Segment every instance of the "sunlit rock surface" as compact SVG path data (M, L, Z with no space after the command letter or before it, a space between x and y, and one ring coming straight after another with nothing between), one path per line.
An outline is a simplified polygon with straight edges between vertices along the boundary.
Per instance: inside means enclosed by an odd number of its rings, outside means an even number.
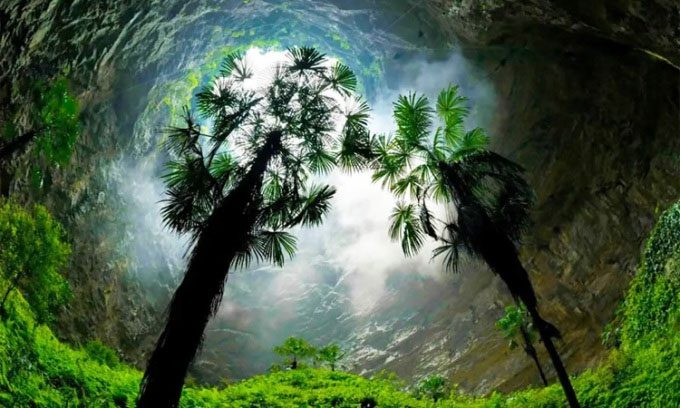
M140 231L135 224L155 215L137 211L161 191L161 184L145 184L130 171L154 175L163 157L155 153L166 116L147 112L153 85L180 80L212 49L264 38L280 40L283 45L310 43L348 60L359 71L377 57L385 68L384 82L376 81L368 91L417 79L407 78L402 67L416 58L445 61L452 54L461 55L479 80L489 81L495 93L494 108L484 119L497 149L523 164L537 193L535 224L526 237L523 258L534 279L544 314L561 328L565 340L559 346L572 373L594 365L603 355L599 337L603 326L610 320L636 267L641 241L651 227L657 210L665 207L680 192L680 126L678 94L680 73L680 7L675 1L469 1L465 0L399 1L118 1L114 2L0 1L0 101L12 96L12 83L67 69L83 105L84 132L70 166L55 173L51 183L38 192L28 186L25 163L20 163L11 190L24 199L45 202L65 224L75 248L69 275L77 297L60 319L60 336L76 342L98 336L141 366L162 322L161 315L181 271L181 243L169 244L163 230ZM228 283L224 306L211 326L192 374L214 383L224 376L238 378L266 370L273 361L271 346L291 334L301 334L317 344L336 340L352 351L347 367L363 374L386 368L409 380L434 372L447 374L464 389L479 392L523 386L537 381L532 365L519 350L511 352L493 325L509 300L504 286L480 265L469 265L460 275L444 277L415 273L407 267L392 271L367 311L358 309L342 265L313 264L316 273L288 285L279 286L282 272L295 276L295 268L283 271L267 269L233 274Z

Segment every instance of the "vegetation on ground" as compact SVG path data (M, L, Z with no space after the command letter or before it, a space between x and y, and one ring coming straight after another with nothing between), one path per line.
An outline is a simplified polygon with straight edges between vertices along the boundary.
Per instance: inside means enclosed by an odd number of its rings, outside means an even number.
M661 216L646 245L642 263L623 304L620 345L612 350L602 366L585 372L574 378L574 387L583 406L595 408L671 407L680 405L680 364L680 317L680 202ZM115 359L116 353L100 343L90 343L82 347L70 346L58 341L48 326L38 323L34 309L17 290L7 301L6 314L0 321L0 406L29 407L133 407L142 373ZM361 401L375 400L378 407L451 408L548 408L564 406L564 397L559 386L523 390L508 395L495 392L483 397L468 396L460 392L454 384L447 384L444 396L436 400L425 391L407 387L393 375L380 373L370 378L328 369L305 368L296 370L285 370L253 377L224 387L184 387L181 407L358 407ZM2 278L2 287L8 283Z
M271 371L276 371L284 367L291 369L306 368L310 363L315 367L322 365L326 366L334 372L338 364L345 356L346 354L338 344L332 343L320 348L316 347L311 344L304 338L291 336L285 340L282 344L274 347L273 351L285 360L280 364L274 364Z
M26 210L20 205L9 200L0 199L0 275L3 283L0 287L0 313L5 312L5 305L14 292L22 294L30 304L36 320L40 322L51 322L59 308L69 301L71 294L67 281L61 274L70 254L70 246L64 242L64 234L60 225L52 218L45 207L38 205Z

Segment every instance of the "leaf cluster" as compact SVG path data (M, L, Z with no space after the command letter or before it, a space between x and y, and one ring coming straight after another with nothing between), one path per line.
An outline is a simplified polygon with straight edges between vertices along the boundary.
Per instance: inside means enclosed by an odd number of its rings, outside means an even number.
M520 166L489 150L489 138L482 128L467 129L466 122L469 112L466 98L460 95L458 87L450 86L441 91L433 107L426 96L414 93L400 96L394 105L394 117L397 129L392 138L383 135L372 138L374 172L373 179L389 189L399 200L391 216L390 237L400 242L404 253L409 257L418 252L428 236L441 244L433 253L444 256L447 269L456 270L461 252L473 253L468 237L459 227L461 218L471 215L471 211L483 212L497 228L514 241L518 241L529 220L529 210L533 201L532 190L524 178ZM445 214L436 214L443 204L447 204Z
M15 290L20 291L29 302L39 322L49 322L53 320L58 309L67 303L72 295L67 281L62 274L67 263L70 253L70 246L65 242L63 229L51 216L44 206L37 205L28 209L8 200L0 200L0 272L0 276L3 280L0 290L2 296Z
M254 69L244 54L238 52L228 55L221 66L220 75L196 95L197 113L185 108L182 126L169 128L166 146L171 156L164 178L167 188L167 196L162 214L167 225L181 233L190 233L195 239L205 227L215 208L238 187L249 186L258 214L255 227L234 262L236 266L244 267L255 261L268 261L280 265L295 252L296 238L286 230L298 226L315 226L321 223L330 206L335 191L331 186L314 183L314 177L328 173L338 165L347 168L357 168L364 160L362 156L370 143L367 129L368 105L354 95L357 79L349 68L340 63L332 64L325 55L312 48L289 48L286 62L272 68L271 81L253 81ZM252 177L257 159L265 149L272 149L263 174Z

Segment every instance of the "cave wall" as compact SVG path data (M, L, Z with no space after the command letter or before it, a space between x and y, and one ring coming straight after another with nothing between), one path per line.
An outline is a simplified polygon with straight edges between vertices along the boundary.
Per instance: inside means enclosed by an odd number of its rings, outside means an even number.
M680 189L680 125L678 91L680 84L680 6L674 1L504 1L432 0L425 2L378 2L373 12L351 15L365 31L376 25L397 34L404 45L435 49L454 45L495 84L500 108L490 130L497 148L523 164L537 192L538 204L522 255L535 280L544 313L561 328L566 338L561 346L570 370L580 370L596 363L604 355L598 335L612 317L638 261L641 243L652 225L656 212L678 197ZM12 98L12 83L67 68L82 105L83 134L70 167L58 170L49 189L32 191L22 176L12 179L12 192L24 201L44 201L66 226L75 249L69 276L77 298L61 318L60 336L75 341L98 336L121 350L135 363L143 361L139 348L158 324L158 313L145 305L142 288L126 274L125 248L119 246L129 232L116 226L120 198L107 194L118 175L106 164L135 149L132 139L134 124L155 81L191 65L195 56L225 39L204 40L218 23L227 17L237 29L252 17L241 1L101 2L45 0L4 0L0 5L0 96L5 107ZM502 312L495 299L503 296L503 287L489 275L483 280L467 281L478 294L469 313L452 318L446 307L440 310L430 330L411 340L406 356L392 363L375 362L408 377L422 359L431 358L430 368L445 365L453 380L466 389L482 392L497 387L508 389L536 381L531 366L519 352L509 355L504 343L493 330L493 322ZM336 2L345 13L364 9L360 2ZM374 47L388 47L390 37L376 30ZM428 344L442 342L446 355L434 354ZM262 19L275 18L262 1ZM27 163L18 163L19 175L25 174ZM441 292L436 299L453 295Z

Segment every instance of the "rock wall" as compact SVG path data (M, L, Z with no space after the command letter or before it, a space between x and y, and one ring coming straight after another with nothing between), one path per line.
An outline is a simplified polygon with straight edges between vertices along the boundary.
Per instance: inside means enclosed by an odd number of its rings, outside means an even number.
M330 4L300 0L292 5L299 8L298 19L311 21L311 30L322 32L328 19L345 29L362 33L363 47L388 50L392 47L441 49L456 44L471 63L495 84L500 106L491 130L497 148L523 164L537 192L538 204L522 255L534 278L544 314L561 328L566 338L560 347L572 372L594 365L604 355L598 336L622 297L638 261L641 242L651 227L657 210L678 198L680 187L680 23L680 6L672 0L560 1L532 0L523 2L450 0L408 1L379 1L369 7L360 2L335 1ZM49 189L32 191L25 182L26 162L21 162L11 183L14 196L45 202L66 225L75 249L70 275L77 298L60 320L61 337L77 341L97 336L123 351L132 362L142 363L141 345L147 344L158 324L158 311L146 304L142 288L130 275L124 242L131 232L120 222L121 198L110 193L120 178L115 165L124 153L139 152L132 130L153 85L193 65L195 56L230 40L213 33L217 26L233 30L273 23L272 36L280 35L286 12L263 0L247 7L241 1L134 1L100 2L48 0L4 0L0 5L0 92L4 107L21 99L12 89L14 83L67 69L82 103L84 131L71 165L57 172ZM465 389L482 392L498 387L508 389L535 382L533 368L520 352L509 353L492 324L502 313L503 286L480 266L474 279L466 275L440 288L421 283L410 307L428 316L426 322L413 315L407 318L390 308L401 308L396 300L386 303L381 312L402 322L413 318L424 330L393 344L385 344L384 335L370 330L359 341L393 351L389 360L384 353L363 356L356 369L371 371L385 366L410 379L429 371L445 371ZM313 7L327 7L322 14Z

